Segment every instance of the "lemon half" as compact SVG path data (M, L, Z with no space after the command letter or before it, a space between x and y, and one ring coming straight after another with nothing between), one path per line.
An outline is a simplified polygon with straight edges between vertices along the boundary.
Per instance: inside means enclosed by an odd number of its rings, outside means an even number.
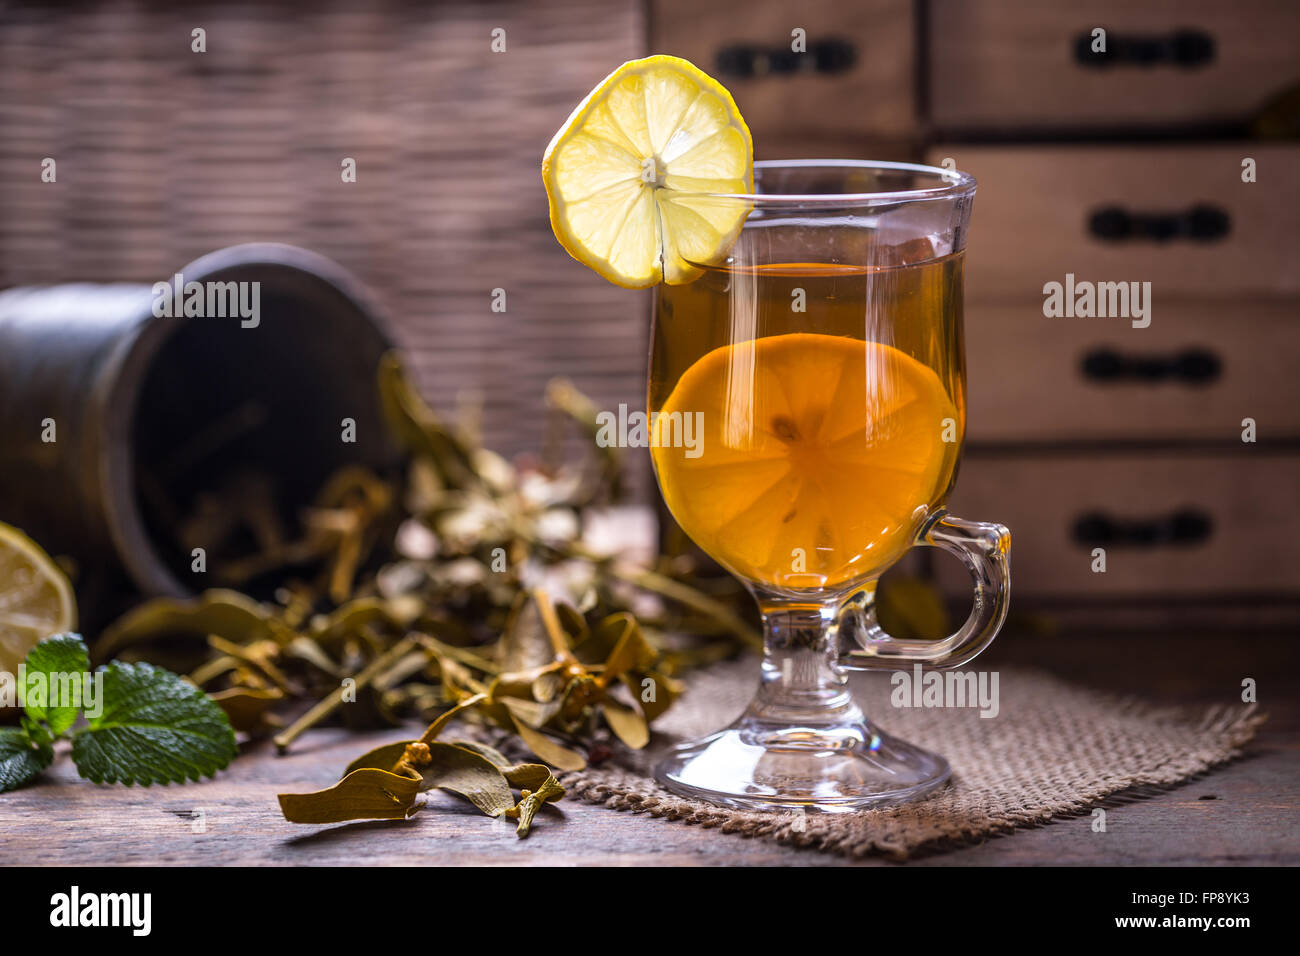
M41 548L23 533L6 524L0 523L0 670L16 674L19 665L33 646L54 634L75 630L77 621L75 600L69 580Z
M613 283L628 288L689 282L702 272L698 265L718 263L734 242L751 207L745 201L708 199L700 193L747 194L753 190L753 148L751 134L727 89L692 64L678 57L659 55L624 63L588 94L549 143L541 168L550 206L550 220L557 239L571 255Z

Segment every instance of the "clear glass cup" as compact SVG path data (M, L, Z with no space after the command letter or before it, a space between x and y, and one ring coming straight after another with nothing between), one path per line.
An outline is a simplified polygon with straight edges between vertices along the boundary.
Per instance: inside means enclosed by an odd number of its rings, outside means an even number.
M753 195L694 195L691 208L718 222L735 222L737 208L748 215L722 262L695 262L698 278L657 290L649 388L652 456L661 491L674 518L701 548L744 582L758 601L764 623L765 648L760 687L745 713L729 727L676 748L655 768L658 781L675 792L743 809L848 811L914 799L942 785L950 773L945 759L888 735L866 717L847 689L848 671L928 664L956 666L971 660L993 639L1005 619L1009 593L1009 532L1002 525L956 519L943 509L956 475L965 426L962 282L963 255L976 182L963 172L910 164L846 161L757 162ZM875 583L908 549L918 544L941 548L961 558L974 578L974 609L960 630L942 641L895 640L876 624Z

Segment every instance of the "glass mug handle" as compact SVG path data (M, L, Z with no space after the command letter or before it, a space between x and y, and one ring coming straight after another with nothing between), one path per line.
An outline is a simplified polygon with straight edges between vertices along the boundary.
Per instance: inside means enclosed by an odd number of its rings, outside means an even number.
M1007 616L1010 590L1009 558L1010 534L1005 526L995 523L970 521L949 516L941 509L929 518L918 534L914 545L936 547L958 556L970 573L975 587L973 607L967 621L953 634L939 641L896 639L885 633L876 620L874 588L853 595L840 609L840 629L843 634L846 615L858 616L858 629L852 640L857 646L841 651L838 664L850 670L896 669L903 661L953 667L967 663L985 649L998 633Z

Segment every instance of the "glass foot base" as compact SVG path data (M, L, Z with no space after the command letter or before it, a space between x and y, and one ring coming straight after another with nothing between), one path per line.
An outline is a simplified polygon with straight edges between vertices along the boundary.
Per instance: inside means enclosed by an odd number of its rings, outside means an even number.
M655 768L656 779L669 790L681 795L736 809L820 812L847 812L902 803L918 799L942 786L951 774L946 759L886 734L864 719L831 726L801 727L777 726L745 716L723 731L677 746Z

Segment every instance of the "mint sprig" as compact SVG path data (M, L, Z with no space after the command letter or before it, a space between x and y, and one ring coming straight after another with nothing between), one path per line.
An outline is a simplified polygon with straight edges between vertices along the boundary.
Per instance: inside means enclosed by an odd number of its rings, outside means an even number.
M226 767L238 752L234 732L224 712L198 688L165 669L148 664L114 662L92 675L103 683L101 697L83 726L73 729L86 704L95 702L69 693L75 678L84 692L90 657L79 635L58 634L33 647L25 661L28 685L39 691L26 701L20 728L0 728L0 794L28 783L54 760L53 742L71 738L73 760L80 774L94 782L148 785L198 780Z

